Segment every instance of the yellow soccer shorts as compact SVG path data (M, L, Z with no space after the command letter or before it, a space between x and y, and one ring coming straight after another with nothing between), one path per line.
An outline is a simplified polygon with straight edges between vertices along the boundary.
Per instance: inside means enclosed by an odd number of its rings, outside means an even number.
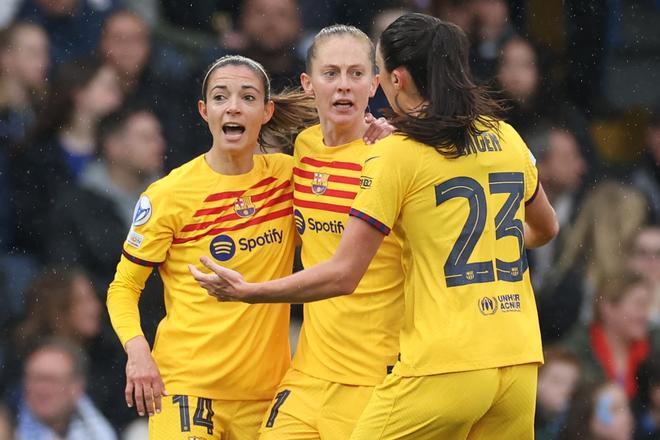
M290 369L283 379L276 396L268 410L262 425L260 440L311 440L326 439L341 440L348 439L362 411L369 400L374 388L370 386L360 386L340 384L309 376L297 370Z
M184 395L172 395L163 397L161 412L149 417L149 440L253 440L257 438L260 425L271 401L243 401L213 400L200 397Z
M506 367L417 377L402 377L391 373L381 386L377 386L350 439L355 440L385 440L402 439L429 440L443 439L462 440L503 439L530 440L534 438L534 419L538 363Z

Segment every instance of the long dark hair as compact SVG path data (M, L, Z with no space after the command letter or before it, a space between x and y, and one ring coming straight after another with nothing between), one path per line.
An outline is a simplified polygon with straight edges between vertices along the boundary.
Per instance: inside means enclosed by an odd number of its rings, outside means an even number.
M432 147L445 156L454 158L464 155L472 138L486 129L497 130L499 118L502 108L499 102L490 97L486 89L475 84L471 76L468 59L468 41L466 35L458 26L424 14L410 13L399 17L383 32L379 40L380 50L387 72L399 67L407 68L419 93L425 102L418 108L404 114L386 113L397 130L411 138Z
M277 94L271 95L270 80L265 70L261 64L249 58L237 55L228 55L220 58L210 65L205 74L202 85L202 94L201 98L205 103L208 86L208 79L215 70L229 65L249 67L261 80L264 90L264 102L273 101L275 105L275 110L270 120L263 125L259 133L258 142L262 150L266 148L272 148L288 152L292 151L292 147L295 137L301 130L318 122L318 116L313 98L300 89L289 89Z

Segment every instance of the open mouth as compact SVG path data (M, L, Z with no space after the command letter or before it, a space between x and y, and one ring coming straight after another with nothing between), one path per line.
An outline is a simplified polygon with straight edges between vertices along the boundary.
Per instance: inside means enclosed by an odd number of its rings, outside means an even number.
M246 128L242 125L235 123L227 123L222 126L222 128L223 132L227 135L240 135L244 133Z
M351 100L345 99L341 99L334 101L332 105L336 108L342 110L347 110L353 107L353 103Z

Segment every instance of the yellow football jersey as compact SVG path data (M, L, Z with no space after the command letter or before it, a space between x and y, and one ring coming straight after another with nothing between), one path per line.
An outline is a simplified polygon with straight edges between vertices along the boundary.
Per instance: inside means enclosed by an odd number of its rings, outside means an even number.
M403 243L403 266L406 277L405 294L405 320L400 338L401 358L394 371L403 376L425 375L490 368L543 361L535 300L530 282L523 236L524 204L534 197L538 182L535 160L520 137L510 125L501 122L499 133L486 131L474 139L467 154L455 159L447 159L430 147L398 135L391 136L379 142L372 156L367 160L362 180L368 182L355 200L351 215L364 219L387 233L392 229L401 235Z
M353 295L330 299L305 305L303 325L293 367L309 375L337 383L360 385L375 385L381 383L390 367L394 365L398 352L398 337L402 322L403 304L403 273L401 269L401 245L393 235L385 240ZM336 250L346 223L351 205L359 189L363 162L372 148L360 139L344 145L332 147L324 145L321 127L317 125L304 130L298 137L295 144L294 191L294 214L297 230L302 239L302 262L305 267L311 267L330 258Z
M283 154L255 155L253 169L245 175L222 175L210 169L203 155L199 156L149 187L136 205L133 224L123 248L123 257L108 294L108 306L113 325L122 343L141 333L135 292L141 290L145 279L143 266L157 266L164 284L166 315L158 327L153 353L169 394L202 396L209 399L242 400L271 399L290 364L289 333L289 306L285 304L254 305L219 302L200 287L189 272L188 263L200 267L199 256L206 255L223 265L241 272L247 280L257 282L279 278L291 274L295 243L295 232L292 214L293 191L291 186L292 158Z

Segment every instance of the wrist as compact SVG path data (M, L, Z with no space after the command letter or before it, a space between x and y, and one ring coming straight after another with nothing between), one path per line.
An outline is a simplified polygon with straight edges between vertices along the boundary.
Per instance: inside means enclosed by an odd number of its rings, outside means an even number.
M125 345L125 351L129 357L133 355L146 353L150 353L150 348L148 343L143 335L139 335L127 341Z

